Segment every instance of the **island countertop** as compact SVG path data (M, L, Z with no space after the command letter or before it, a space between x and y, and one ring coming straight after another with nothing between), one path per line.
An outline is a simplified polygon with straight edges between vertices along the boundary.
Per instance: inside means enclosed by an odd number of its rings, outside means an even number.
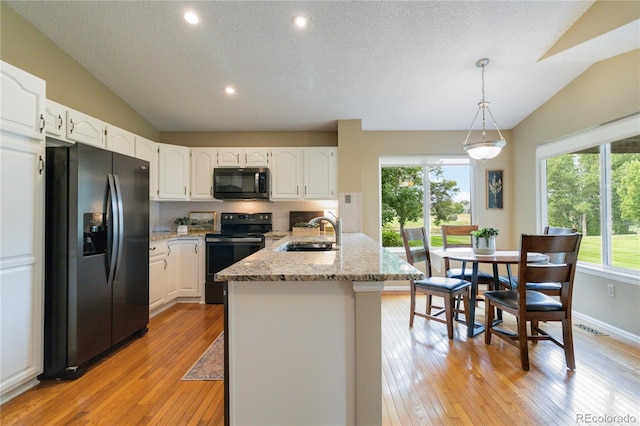
M362 233L344 233L341 245L336 249L329 251L290 252L284 251L284 246L290 242L328 241L327 237L299 237L287 236L272 246L255 253L219 272L215 276L216 281L350 281L361 282L395 280L423 279L424 274Z

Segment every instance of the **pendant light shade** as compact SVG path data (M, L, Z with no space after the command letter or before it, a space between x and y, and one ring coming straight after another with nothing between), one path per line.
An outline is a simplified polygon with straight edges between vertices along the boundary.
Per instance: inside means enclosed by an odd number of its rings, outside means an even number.
M507 144L499 129L489 108L489 102L485 101L484 80L484 67L489 64L489 59L484 58L476 61L476 66L482 68L482 99L478 104L478 108L464 143L463 148L471 158L484 161L488 159L496 157L500 153L502 148ZM482 140L475 142L469 142L469 138L477 119L481 115L482 120ZM486 121L487 115L491 118L500 138L499 140L487 140L486 133Z

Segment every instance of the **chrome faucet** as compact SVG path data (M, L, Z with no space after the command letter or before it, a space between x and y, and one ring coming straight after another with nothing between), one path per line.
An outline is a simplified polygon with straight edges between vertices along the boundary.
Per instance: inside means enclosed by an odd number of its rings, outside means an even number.
M308 224L314 225L323 220L327 221L333 226L335 234L335 241L336 245L341 245L342 235L342 219L331 212L328 212L333 216L335 220L325 216L317 217L310 220Z

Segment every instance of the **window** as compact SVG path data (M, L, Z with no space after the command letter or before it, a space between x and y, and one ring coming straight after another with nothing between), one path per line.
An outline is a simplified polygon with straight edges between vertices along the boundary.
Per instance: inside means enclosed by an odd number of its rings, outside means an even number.
M542 226L546 225L577 228L583 235L579 259L583 264L625 273L637 274L640 270L640 137L638 133L640 116L636 115L610 124L539 147L537 153L542 180L541 209Z
M471 190L471 165L468 157L435 158L419 156L407 156L405 157L383 157L381 161L382 238L383 247L402 247L402 240L400 234L400 226L413 227L425 226L429 233L432 246L442 246L440 224L470 224L472 215Z

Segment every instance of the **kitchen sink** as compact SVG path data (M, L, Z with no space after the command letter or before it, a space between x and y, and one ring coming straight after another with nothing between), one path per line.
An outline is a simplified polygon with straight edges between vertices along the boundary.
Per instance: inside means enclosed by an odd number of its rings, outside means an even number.
M285 250L288 251L328 251L333 250L333 242L305 242L303 243L290 243L286 245Z

